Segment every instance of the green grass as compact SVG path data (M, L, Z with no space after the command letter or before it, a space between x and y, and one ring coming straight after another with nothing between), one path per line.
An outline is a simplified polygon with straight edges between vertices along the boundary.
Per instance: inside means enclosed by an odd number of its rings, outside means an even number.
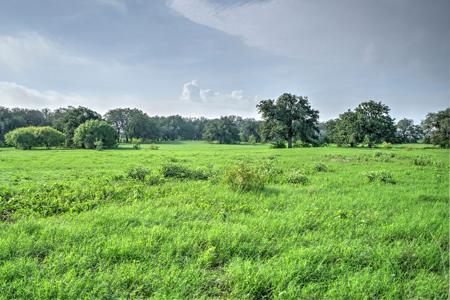
M141 150L132 150L124 146L116 150L40 150L24 151L0 148L0 298L4 299L138 298L178 299L182 298L277 299L321 298L336 299L396 299L405 298L448 299L448 227L449 150L404 147L389 149L305 148L301 149L270 149L268 145L215 145L190 142L159 145L160 150L150 150L145 144ZM226 169L244 161L256 167L269 165L268 182L262 191L239 192L231 189L223 178ZM164 178L161 174L161 167L168 164L184 165L187 174L208 174L208 180L202 177ZM138 180L127 177L128 169L145 166L152 179ZM289 183L288 177L298 173L308 179L300 184ZM387 174L394 182L379 179Z

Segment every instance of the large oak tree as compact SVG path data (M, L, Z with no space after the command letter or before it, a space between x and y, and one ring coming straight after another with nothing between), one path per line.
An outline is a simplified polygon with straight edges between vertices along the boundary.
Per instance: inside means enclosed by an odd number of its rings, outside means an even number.
M264 120L264 134L271 139L280 139L287 140L288 144L288 148L292 148L293 138L298 138L304 142L313 143L317 143L318 126L319 112L311 107L307 97L292 95L294 94L284 93L275 100L270 99L260 101L257 107Z

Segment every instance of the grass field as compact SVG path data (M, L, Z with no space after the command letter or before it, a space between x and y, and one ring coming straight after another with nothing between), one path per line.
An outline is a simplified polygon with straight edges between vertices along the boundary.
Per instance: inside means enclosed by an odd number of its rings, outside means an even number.
M335 299L394 299L407 298L448 299L449 150L410 148L376 149L323 148L271 149L266 145L214 145L198 142L161 144L159 150L150 150L145 144L141 150L128 149L124 146L116 150L40 150L24 151L0 148L0 299L59 298L142 298L179 299L183 298L276 299L322 298ZM231 189L222 179L226 170L240 161L262 168L270 180L262 191L239 192ZM167 163L179 165L208 174L208 180L161 178L159 169ZM127 176L127 171L139 165L152 170L151 180L135 180ZM295 170L307 179L298 185L285 181Z

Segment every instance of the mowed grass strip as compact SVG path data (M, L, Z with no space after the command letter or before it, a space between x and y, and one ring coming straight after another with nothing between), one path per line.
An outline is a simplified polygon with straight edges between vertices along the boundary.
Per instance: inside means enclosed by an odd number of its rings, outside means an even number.
M264 145L214 145L193 142L161 145L158 151L144 148L140 150L123 149L103 151L76 150L24 151L0 148L0 194L2 220L0 224L0 297L5 299L18 298L153 298L168 299L192 298L285 299L312 298L354 299L377 298L407 298L446 299L448 295L448 150L432 149L355 149L337 148L271 149ZM263 189L242 192L227 184L226 169L244 162L265 173L266 181ZM185 174L207 174L207 177L164 177L164 165L183 166ZM127 177L128 171L137 167L146 168L144 180ZM390 174L395 183L369 179L368 175ZM304 176L307 180L286 180L297 174Z

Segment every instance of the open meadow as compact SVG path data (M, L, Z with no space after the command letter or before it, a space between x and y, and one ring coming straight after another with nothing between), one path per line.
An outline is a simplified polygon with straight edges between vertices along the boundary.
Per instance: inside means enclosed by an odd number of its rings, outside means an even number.
M181 142L154 146L144 145L138 151L125 144L114 150L37 150L23 151L7 148L0 148L0 299L33 298L146 298L175 299L186 298L279 299L324 298L332 299L407 298L446 299L448 291L448 241L449 151L444 149L425 149L405 146L383 149L321 147L315 148L270 149L269 145L219 145L200 142ZM233 188L233 178L242 166L250 166L265 182L264 188L246 191Z

